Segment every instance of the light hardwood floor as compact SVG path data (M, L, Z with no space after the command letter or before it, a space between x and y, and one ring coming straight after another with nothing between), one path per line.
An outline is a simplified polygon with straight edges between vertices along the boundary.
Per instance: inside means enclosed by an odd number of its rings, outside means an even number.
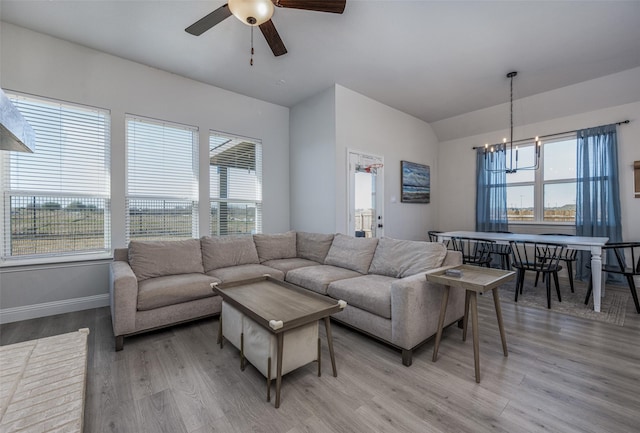
M471 340L461 342L461 330L454 326L445 330L437 363L430 362L434 342L428 343L415 353L412 367L403 367L398 352L350 329L334 324L333 333L339 378L331 377L327 346L323 338L323 376L318 379L314 363L284 376L280 410L265 401L265 379L251 366L240 372L238 351L228 344L221 350L215 343L218 319L200 321L126 339L123 351L115 353L108 307L2 325L0 329L0 344L8 344L90 327L85 432L174 433L235 432L538 432L637 432L640 424L640 315L635 313L631 301L624 327L599 323L546 311L502 303L510 357L504 359L491 296L479 298L481 384L475 383Z

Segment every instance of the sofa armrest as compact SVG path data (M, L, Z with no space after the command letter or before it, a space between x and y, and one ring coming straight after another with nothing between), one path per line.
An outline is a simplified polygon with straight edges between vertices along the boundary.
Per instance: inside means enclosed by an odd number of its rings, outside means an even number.
M393 282L391 286L391 302L392 336L393 344L408 350L413 348L418 344L436 333L438 323L440 307L444 291L444 285L428 282L426 278L426 273L422 272ZM452 290L449 296L445 324L450 323L464 315L464 291ZM460 253L456 254L449 252L443 264L445 268L462 264L462 257Z
M110 301L113 331L116 337L135 332L135 317L137 305L138 285L137 279L133 271L127 262L121 261L113 261L110 265Z

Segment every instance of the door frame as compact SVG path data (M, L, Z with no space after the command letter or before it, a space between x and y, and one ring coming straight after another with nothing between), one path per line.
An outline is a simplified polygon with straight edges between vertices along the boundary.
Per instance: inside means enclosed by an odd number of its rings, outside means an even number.
M347 192L346 196L347 200L346 226L349 235L353 236L355 232L355 217L354 213L355 209L355 165L352 169L352 157L356 158L354 162L358 160L373 163L379 163L383 165L379 170L376 179L375 204L375 211L376 215L374 217L377 222L382 224L382 228L376 228L375 237L380 238L384 235L384 158L383 156L351 148L346 148L346 164Z

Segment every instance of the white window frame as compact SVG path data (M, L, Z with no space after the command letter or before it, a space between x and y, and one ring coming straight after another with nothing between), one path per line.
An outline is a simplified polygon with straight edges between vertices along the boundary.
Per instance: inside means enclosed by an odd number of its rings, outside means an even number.
M577 179L562 179L544 180L544 167L545 147L546 143L553 143L563 141L568 141L573 138L575 138L575 134L566 134L548 139L542 144L539 164L539 168L534 171L534 181L513 182L509 182L507 174L507 188L511 186L528 186L533 185L534 189L534 217L533 221L515 221L509 220L508 225L538 225L561 226L575 226L575 221L560 222L556 221L548 221L544 220L544 189L545 185L558 184L575 183ZM533 142L523 145L519 145L520 149L534 146Z
M199 172L198 168L199 152L199 131L197 127L168 121L160 120L132 114L125 114L126 171L127 175L125 202L126 222L126 238L127 244L132 240L175 240L199 237L199 209ZM132 181L131 164L130 160L133 143L130 137L130 122L136 122L191 132L190 150L191 156L191 173L181 173L184 184L184 178L190 178L190 185L184 191L168 193L164 190L159 190L150 183L149 189L143 193L139 193L130 189L135 188L143 189L144 186ZM161 231L156 237L152 232L148 232L146 236L138 236L132 237L131 205L137 201L146 201L150 206L149 211L153 208L170 202L176 209L180 203L191 207L190 234L174 236L165 234L169 227L163 225ZM160 176L159 183L172 178L172 173L167 171L165 167ZM171 158L169 154L163 162L171 163ZM164 217L172 214L159 213L156 215ZM146 216L151 220L154 215L150 214ZM158 143L162 146L168 143Z
M245 142L255 145L255 170L256 184L253 198L227 197L229 198L215 196L212 186L211 167L209 170L209 180L210 184L209 197L209 234L215 236L222 236L242 234L255 234L262 233L263 207L262 195L263 191L263 187L262 144L261 140L217 131L209 130L209 157L211 161L214 148L221 145L213 142L221 139L228 140L229 144L235 146ZM213 227L215 219L211 217L213 213L214 206L218 205L218 216L217 221L221 221L219 203L255 205L256 210L255 219L253 226L249 233L245 232L240 233L232 232L220 233L220 225ZM247 192L250 192L252 188L250 187Z
M7 95L20 107L20 99L54 107L59 106L61 110L79 110L85 113L95 113L95 118L91 119L92 114L87 115L87 122L98 122L98 135L103 134L99 142L104 143L104 147L96 147L95 135L90 137L93 141L88 145L79 147L80 143L85 143L76 136L65 140L61 132L54 128L45 134L59 134L56 139L69 144L73 150L67 154L78 157L74 152L82 151L85 158L93 154L103 163L101 173L93 182L88 191L87 185L79 184L78 188L69 188L69 178L63 175L64 167L53 173L60 181L60 188L51 188L52 182L41 188L33 187L12 187L11 162L13 156L21 157L11 152L0 152L0 207L3 217L1 224L3 228L0 232L0 266L12 266L97 260L111 258L111 208L110 185L110 110L106 109L7 90ZM102 201L102 246L89 248L85 250L58 250L39 253L13 255L9 245L12 241L11 214L11 198L20 199L29 197L42 203L49 198L53 201L70 204L76 201ZM40 157L56 149L45 138L44 126L37 127L41 122L36 119L30 121L36 132L36 144L35 155ZM53 163L60 164L62 148L52 155ZM71 166L79 161L72 159L64 161ZM77 242L82 239L71 236L68 241ZM37 175L46 176L46 172L39 171ZM70 122L77 121L77 117L71 117ZM24 111L23 115L28 119L30 115ZM90 218L90 213L82 216ZM41 138L37 138L40 130ZM32 166L31 171L38 167ZM27 180L27 184L34 182Z

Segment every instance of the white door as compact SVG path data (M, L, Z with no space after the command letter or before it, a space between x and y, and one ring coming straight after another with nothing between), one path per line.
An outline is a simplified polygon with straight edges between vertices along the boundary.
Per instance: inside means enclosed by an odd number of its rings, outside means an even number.
M384 181L382 157L349 150L348 155L348 183L349 211L348 220L349 234L359 237L383 237L383 207L384 199L383 189Z

